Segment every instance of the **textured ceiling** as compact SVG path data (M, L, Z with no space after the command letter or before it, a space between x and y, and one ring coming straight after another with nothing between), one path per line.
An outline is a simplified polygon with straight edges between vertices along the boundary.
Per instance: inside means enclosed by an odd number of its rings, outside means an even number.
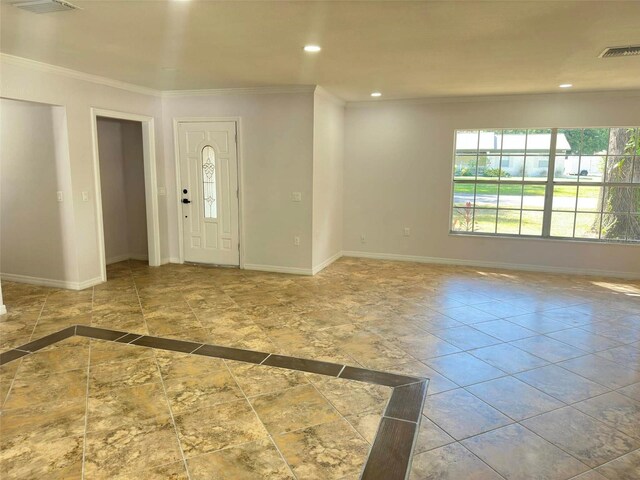
M1 52L161 90L196 89L319 84L347 101L369 99L369 93L379 89L385 98L430 97L555 92L560 83L574 83L574 91L640 89L640 57L601 59L597 57L605 47L640 43L640 2L589 1L435 2L222 2L202 0L162 1L73 1L83 10L37 15L17 9L7 0L1 0ZM311 43L322 45L322 52L312 55L302 52L303 45Z

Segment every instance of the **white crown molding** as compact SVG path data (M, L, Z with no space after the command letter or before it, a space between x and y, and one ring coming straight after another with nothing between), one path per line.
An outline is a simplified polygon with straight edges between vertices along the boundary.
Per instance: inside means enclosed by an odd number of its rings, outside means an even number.
M179 90L169 90L161 92L163 97L205 96L222 95L239 95L262 94L285 94L308 93L313 93L316 87L315 85L291 85L287 86L274 86L252 87L227 88L213 89Z
M322 87L314 85L300 85L249 87L209 89L175 90L167 90L163 91L71 69L5 53L0 53L0 62L24 67L55 74L123 90L158 97L208 96L217 95L262 94L274 94L319 93L336 104L350 108L372 107L378 105L404 105L427 104L489 102L511 101L529 99L536 100L578 97L599 96L605 95L615 97L640 96L640 90L605 90L581 92L562 92L521 94L460 96L365 100L361 101L346 101L328 92Z
M250 94L281 94L312 93L316 90L316 85L296 85L230 88L210 89L180 90L172 90L162 91L101 76L87 73L38 61L4 53L0 53L0 61L4 63L23 67L76 79L133 92L158 97L175 97Z
M4 53L0 53L0 61L9 64L29 68L40 71L59 75L110 87L137 93L153 96L161 96L162 92L154 89L116 80L101 76L90 74L75 70L8 54Z
M429 263L441 265L456 265L464 267L489 268L493 268L503 270L519 270L527 272L537 272L605 277L610 277L632 279L640 278L640 273L636 272L628 272L613 270L601 270L589 268L554 267L546 265L533 265L526 263L522 264L516 263L490 262L479 260L466 260L454 258L430 257L425 257L414 255L403 255L392 253L380 253L356 251L345 251L341 253L344 257L369 258L376 260L392 260L404 262Z
M389 99L368 100L356 101L347 101L346 106L349 108L359 108L374 107L378 105L390 106L399 105L443 104L452 103L471 103L494 102L505 102L523 100L556 100L562 98L583 98L609 96L614 98L635 97L640 96L640 90L636 89L628 90L601 90L595 91L573 92L528 93L522 94L488 95L458 96L432 97Z

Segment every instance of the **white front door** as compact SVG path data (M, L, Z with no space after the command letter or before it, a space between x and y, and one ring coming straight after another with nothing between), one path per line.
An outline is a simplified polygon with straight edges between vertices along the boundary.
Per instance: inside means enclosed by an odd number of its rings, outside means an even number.
M227 121L213 122L180 122L178 128L179 143L181 209L183 232L184 260L190 262L225 265L239 265L238 202L238 175L236 133L236 123Z

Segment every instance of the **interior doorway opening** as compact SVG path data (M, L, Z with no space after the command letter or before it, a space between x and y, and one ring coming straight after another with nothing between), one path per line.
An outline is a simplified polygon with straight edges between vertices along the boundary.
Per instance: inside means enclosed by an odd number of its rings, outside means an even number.
M96 211L98 222L99 258L103 281L107 280L106 265L130 259L146 260L151 267L161 265L160 250L154 129L153 118L134 114L96 109L92 109L92 115L94 142L94 165L96 200Z
M141 122L102 117L97 118L98 146L100 161L100 173L106 265L132 259L137 260L148 261L148 249L144 173L144 160Z

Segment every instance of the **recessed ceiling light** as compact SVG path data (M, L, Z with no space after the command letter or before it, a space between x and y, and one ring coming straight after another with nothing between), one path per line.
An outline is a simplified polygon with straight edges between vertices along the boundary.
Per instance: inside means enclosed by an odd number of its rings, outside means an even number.
M573 85L569 83L564 83L566 84L560 84L559 87L562 88L571 88Z
M382 94L379 92L372 92L370 95L373 97L381 97Z
M311 53L315 53L321 51L321 47L317 45L308 45L304 46L304 51Z

